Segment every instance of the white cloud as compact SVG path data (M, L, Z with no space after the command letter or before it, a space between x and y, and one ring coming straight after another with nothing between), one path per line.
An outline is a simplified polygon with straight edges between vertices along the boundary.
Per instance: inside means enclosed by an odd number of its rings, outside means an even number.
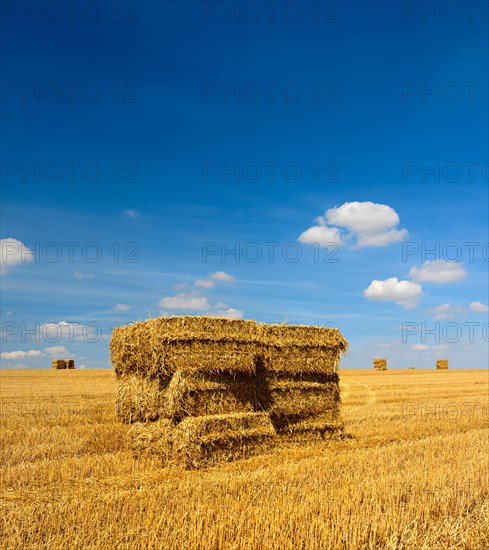
M310 228L303 232L298 238L299 242L306 244L313 244L317 243L321 245L326 245L332 243L340 245L342 242L340 232L337 228L331 227L324 225L318 225Z
M85 364L82 364L78 366L78 368L83 370L87 368Z
M223 317L233 319L242 319L243 317L244 311L233 308L228 308L226 309L216 309L216 310L209 313L207 313L207 315L215 317Z
M44 355L42 351L38 350L31 350L29 351L21 351L1 352L0 357L3 359L17 359L35 357L41 357Z
M428 314L433 315L433 318L437 320L450 319L455 319L458 313L464 313L465 310L463 308L446 303L435 307L425 309Z
M379 280L373 280L367 289L363 290L363 296L370 300L377 301L392 301L408 309L412 308L417 306L422 291L422 287L416 283L407 280L399 281L396 276L383 281Z
M196 287L205 288L207 289L212 288L216 285L215 284L213 281L204 279L199 279L195 281L194 284Z
M137 210L133 209L127 209L123 212L126 217L132 218L136 218L140 216L141 214Z
M226 282L232 282L236 279L231 275L222 271L219 271L212 273L209 275L209 279L210 278L217 281Z
M0 275L6 275L12 266L21 263L26 263L33 260L33 252L25 246L24 243L13 238L0 239Z
M299 241L305 243L313 243L317 242L321 244L330 243L343 244L352 239L356 248L385 246L403 240L408 234L406 229L397 229L400 219L396 211L391 206L368 202L353 202L345 203L339 207L328 209L324 216L320 216L315 220L318 225L309 228L300 235ZM344 230L342 234L338 228Z
M416 351L425 351L429 349L429 346L425 344L415 344L411 346L412 349Z
M175 296L165 297L160 301L158 305L163 308L170 310L205 310L210 308L210 304L206 297L201 296L197 296L190 293L180 293Z
M489 306L482 304L480 301L470 302L470 310L474 312L485 313L489 312Z
M75 271L73 274L76 279L92 279L96 276L93 274L84 274L78 271Z
M117 305L113 306L112 310L118 312L123 312L128 311L130 310L130 306L125 304L115 304Z
M463 266L463 264L455 262L448 262L444 260L437 260L433 261L427 261L423 263L421 267L412 267L408 275L413 279L422 282L429 282L441 284L457 282L460 281L466 277L467 273Z
M44 349L44 352L50 355L69 355L69 353L67 349L63 346L51 346L53 347L48 347Z

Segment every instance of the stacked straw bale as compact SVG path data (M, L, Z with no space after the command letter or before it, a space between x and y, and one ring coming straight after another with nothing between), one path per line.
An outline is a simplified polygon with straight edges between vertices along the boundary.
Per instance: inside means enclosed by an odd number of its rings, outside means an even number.
M75 369L75 364L74 360L59 360L53 359L52 362L52 368L55 369Z
M384 358L374 358L373 363L374 369L377 370L387 370L387 360Z
M437 360L436 363L436 369L448 369L449 367L449 361L447 360Z
M297 441L328 437L341 431L338 368L341 354L347 350L347 343L338 330L317 327L259 324L253 321L235 320L207 317L165 317L114 329L110 346L111 358L119 383L116 408L117 414L123 422L135 423L131 430L135 455L144 452L157 454L165 460L193 468L206 466L263 452L280 439Z

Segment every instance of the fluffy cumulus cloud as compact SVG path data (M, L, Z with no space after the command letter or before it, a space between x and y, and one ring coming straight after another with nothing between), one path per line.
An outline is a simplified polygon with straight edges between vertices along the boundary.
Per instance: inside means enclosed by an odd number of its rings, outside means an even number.
M328 243L343 244L351 243L355 247L379 247L403 240L408 234L407 230L398 228L400 219L396 211L391 206L368 202L350 202L327 210L324 216L319 217L315 220L317 224L303 232L299 237L299 241L305 243L315 243L324 244Z
M228 307L224 304L224 308L219 309L218 304L215 306L217 309L207 313L207 315L217 317L221 317L233 319L242 319L244 312L240 310L234 308Z
M203 296L198 296L191 293L180 293L174 296L165 297L160 301L158 305L163 308L170 310L194 310L201 311L211 308L210 304L207 298Z
M27 358L40 357L44 355L42 351L38 350L21 351L1 352L0 357L3 359L23 359Z
M69 351L63 346L53 346L43 349L46 354L54 356L59 355L69 355Z
M140 212L134 209L127 209L124 211L124 215L127 217L132 218L136 218L140 216Z
M130 306L126 304L115 304L117 305L113 306L112 310L118 312L125 312L130 310Z
M479 313L485 313L489 312L489 307L479 301L474 301L476 302L471 302L469 307L471 311Z
M75 278L80 280L87 279L92 279L96 276L93 274L84 274L78 271L75 271L73 274Z
M207 289L212 288L216 285L215 284L212 280L201 279L198 279L194 282L194 286Z
M457 315L465 312L463 308L446 303L439 306L433 307L426 310L427 313L433 316L434 319L438 320L451 319L456 319Z
M363 295L368 299L374 301L391 301L409 309L417 306L422 292L422 287L415 282L404 280L399 281L397 277L393 277L385 280L373 280L367 289L363 290Z
M412 267L408 275L413 279L420 282L428 282L440 284L444 284L458 282L462 280L466 277L467 273L462 264L457 262L450 262L443 260L437 260L433 261L426 261L419 267Z
M209 274L209 278L214 280L216 281L225 282L229 283L234 281L235 279L233 276L223 271L219 271Z
M172 296L164 297L158 304L164 310L160 313L164 315L176 310L187 311L198 311L205 315L238 319L243 317L243 311L230 307L226 304L219 302L213 305L209 299L204 295L206 290L212 289L219 283L230 283L236 281L233 276L223 271L218 271L209 274L207 278L195 280L193 284L194 289L185 284L173 286L176 289L185 289L185 291Z
M10 270L10 268L18 264L26 263L33 260L33 252L25 246L25 244L18 240L13 238L0 239L0 275L6 275Z
M309 228L300 235L298 239L301 242L305 244L314 244L325 245L333 243L333 244L342 245L341 235L339 229L325 225L318 225Z

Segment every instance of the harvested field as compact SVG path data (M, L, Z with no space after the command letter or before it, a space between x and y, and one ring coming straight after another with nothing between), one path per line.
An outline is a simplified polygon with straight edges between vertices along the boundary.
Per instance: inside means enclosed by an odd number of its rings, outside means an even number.
M145 454L135 458L127 433L138 425L122 424L113 411L117 385L113 371L57 371L0 371L0 460L1 548L160 548L163 540L167 549L204 548L329 548L335 550L377 548L486 550L489 546L489 379L487 371L388 370L381 376L372 371L341 371L342 412L347 438L339 441L309 441L299 445L274 447L265 454L199 471L162 468L160 458Z

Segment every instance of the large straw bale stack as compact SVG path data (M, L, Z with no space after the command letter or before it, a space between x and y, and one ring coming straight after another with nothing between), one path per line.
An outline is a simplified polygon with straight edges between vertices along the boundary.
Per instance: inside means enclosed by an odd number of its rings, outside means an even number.
M384 358L374 358L373 363L374 369L377 370L387 370L387 360Z
M67 367L66 362L63 360L59 360L53 359L52 362L52 368L55 369L66 369Z
M441 369L448 369L449 367L449 361L447 360L437 360L436 363L436 369L440 370Z
M165 459L190 467L200 467L251 455L268 449L274 438L304 440L336 434L341 430L339 411L340 400L338 370L340 355L347 350L347 342L337 329L301 326L259 324L253 321L218 319L210 317L169 317L141 322L114 330L110 346L111 358L119 383L117 414L124 422L143 422L132 427L135 453L150 448Z
M66 360L66 368L69 369L75 369L75 361L73 360Z

